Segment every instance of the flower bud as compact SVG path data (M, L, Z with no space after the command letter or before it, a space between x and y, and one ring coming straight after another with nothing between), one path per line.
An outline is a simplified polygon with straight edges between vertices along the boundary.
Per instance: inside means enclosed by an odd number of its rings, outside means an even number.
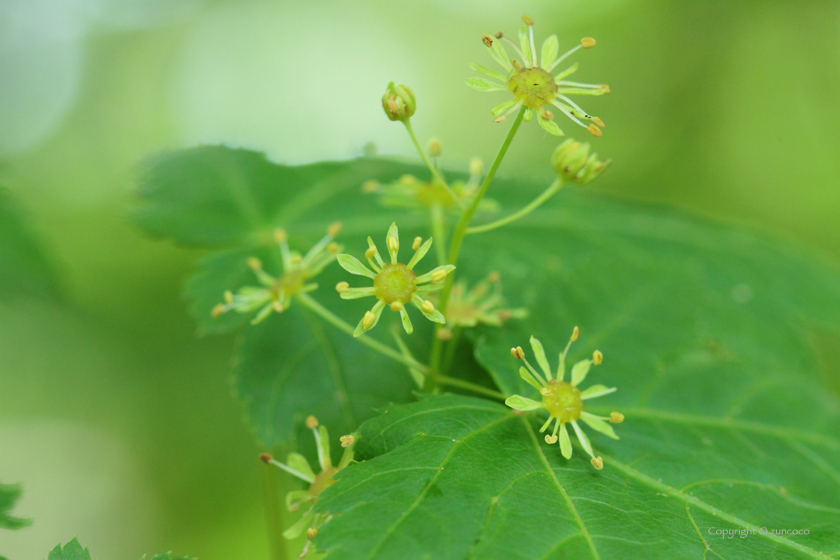
M382 105L387 117L393 121L405 121L411 117L416 111L416 103L415 98L411 90L406 86L401 84L395 86L394 82L390 82L385 93L382 98Z
M554 152L551 159L552 165L561 180L584 185L596 177L608 167L610 160L602 161L598 160L597 154L590 154L590 145L569 139L562 143Z

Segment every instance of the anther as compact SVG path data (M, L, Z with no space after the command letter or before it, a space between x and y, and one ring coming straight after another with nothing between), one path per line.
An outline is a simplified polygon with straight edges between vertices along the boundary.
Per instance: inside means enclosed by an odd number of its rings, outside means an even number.
M579 327L575 326L570 340L573 342L578 340L579 336Z
M439 140L435 138L433 138L428 141L427 150L431 157L437 157L441 155L442 151L442 147Z
M261 453L259 456L260 460L267 464L268 464L274 459L273 455L272 455L268 453Z
M375 247L371 246L365 252L365 257L369 259L375 258L374 257L377 251Z
M214 306L211 312L211 316L214 318L218 318L220 316L225 313L226 309L225 305L221 304L216 304L218 305Z
M228 290L224 292L224 299L227 304L231 304L233 301L233 296L232 291Z
M488 48L493 46L493 40L489 35L485 34L481 37L483 42Z
M602 128L605 128L605 123L598 117L593 117L593 122L597 125Z
M502 115L493 120L494 123L500 123L506 120L506 116Z
M522 18L522 19L525 24L529 26L533 26L534 22L532 18L524 14L523 13Z
M247 259L247 264L252 270L257 271L262 269L262 262L257 258L252 256Z
M511 62L513 66L516 70L521 70L521 66L517 60L513 59Z
M483 172L483 163L481 159L477 157L475 157L470 160L469 167L469 171L470 175L475 176L481 176Z
M439 340L446 341L450 340L452 337L452 331L446 328L442 328L437 331L437 335L436 335Z
M310 429L314 429L318 427L319 423L318 419L315 416L311 415L305 419L305 423L306 427Z
M592 466L597 470L602 470L604 466L604 465L602 457L598 456L599 457L592 458L590 462L591 462Z
M355 443L355 436L351 434L349 435L344 435L339 438L341 443L341 447L345 448L349 447Z
M338 293L345 293L349 292L350 286L349 288L349 283L345 281L340 281L342 282L337 283L335 287L335 288Z
M318 533L318 529L311 527L309 528L308 528L306 533L307 539L312 540Z
M388 237L387 242L387 247L389 251L393 251L395 252L399 250L399 240L395 237Z
M376 317L371 311L367 311L364 316L362 322L363 328L366 330L371 329L374 324Z
M595 350L593 353L593 364L596 365L600 365L603 361L603 355L599 350Z
M334 222L328 227L327 232L331 237L336 237L339 233L342 227L342 223L338 221Z
M292 265L296 265L300 263L302 259L302 256L300 255L293 255L291 258L291 263Z
M390 309L395 312L398 312L403 310L405 305L401 302L399 301L395 301L390 304Z
M546 109L541 116L542 119L546 121L550 121L553 119L553 115L550 111Z
M502 31L499 31L493 35L498 39L502 39L504 36L504 32Z
M497 314L497 316L502 323L503 323L510 319L512 315L510 311L508 310L500 310Z
M431 272L431 278L433 283L441 283L446 279L447 273L446 269L438 269Z
M371 179L363 183L361 188L362 192L368 194L376 192L379 188L379 182Z
M558 440L558 436L549 434L547 434L544 439L545 439L546 443L551 444L555 444Z
M330 242L327 246L327 250L329 254L334 254L338 253L339 249L339 245L335 242Z
M500 281L500 273L494 271L487 275L487 281L493 283Z
M433 303L429 300L425 300L421 305L420 307L423 312L427 314L431 314L435 311L435 307Z
M282 303L278 300L272 302L272 307L276 312L281 313L285 310L285 308Z
M591 124L587 127L587 131L591 134L596 137L601 137L603 133L602 132L595 124Z
M419 250L420 247L422 243L422 238L418 235L413 241L412 245L412 249L416 251Z
M511 348L511 355L515 358L520 360L524 360L524 352L521 346L518 346L514 348Z
M590 49L596 46L596 41L594 38L590 37L584 37L581 41L581 45L583 49Z
M550 390L546 387L542 387L539 392L544 396L547 396L550 392Z
M610 87L606 84L600 84L599 86L598 84L598 89L605 90L605 93L609 94L611 91L610 92Z
M610 420L609 418L610 423L622 423L626 417L622 414L618 412L614 411L610 413Z
M283 243L287 241L287 234L285 230L281 228L276 228L273 233L274 238L277 243Z

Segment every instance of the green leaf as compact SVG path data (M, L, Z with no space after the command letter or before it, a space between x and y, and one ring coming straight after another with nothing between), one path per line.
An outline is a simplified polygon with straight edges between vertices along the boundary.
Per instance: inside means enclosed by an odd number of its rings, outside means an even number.
M701 425L642 416L628 417L619 443L594 433L595 450L604 456L606 467L596 472L578 446L571 460L562 458L559 445L547 445L537 431L539 414L519 416L500 405L474 398L443 395L427 397L415 404L395 406L361 426L356 456L366 460L342 471L314 507L318 511L339 514L321 529L314 542L331 557L344 559L454 559L629 558L666 559L722 556L728 558L820 558L818 551L838 550L840 516L830 468L840 460L840 444L826 436L809 436L797 445L822 449L829 463L809 480L803 480L802 472L814 471L813 455L791 450L781 432L739 422L711 422ZM759 535L730 539L708 534L710 527L734 530L758 526L776 529L810 529L809 536ZM753 445L767 455L753 457Z
M0 484L0 528L7 529L19 529L27 526L31 524L30 520L13 517L10 513L21 494L21 488L17 485L10 485Z
M52 267L49 263L40 245L26 223L26 217L7 191L0 185L0 264L0 301L19 295L42 296L55 297L58 293Z
M59 543L50 553L47 560L92 560L87 548L82 547L76 538L74 538L63 547Z

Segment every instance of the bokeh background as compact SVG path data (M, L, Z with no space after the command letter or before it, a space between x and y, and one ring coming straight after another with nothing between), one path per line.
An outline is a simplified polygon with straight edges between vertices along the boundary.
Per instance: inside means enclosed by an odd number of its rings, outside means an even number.
M505 98L467 89L468 61L492 64L480 41L481 33L518 29L523 11L534 17L539 41L552 32L571 48L583 35L596 37L598 48L577 54L579 80L610 84L612 95L583 101L608 124L604 136L592 142L615 165L590 188L628 198L661 202L778 235L836 262L840 260L840 1L718 1L548 0L417 0L410 2L380 0L284 2L276 0L3 0L0 4L0 180L22 204L57 272L61 300L20 299L0 304L0 482L23 482L25 493L16 513L36 519L28 530L0 533L0 551L14 560L41 559L51 547L76 535L100 558L134 560L142 554L170 550L204 559L268 557L257 449L230 394L228 376L233 337L198 339L179 292L198 254L145 238L126 220L138 160L156 150L219 142L263 150L276 162L293 163L356 157L371 140L381 154L412 157L412 148L401 127L383 117L378 101L389 79L412 85L419 102L414 126L422 140L434 135L442 141L444 166L462 169L473 154L491 159L506 130L490 121L489 108ZM557 142L533 124L521 129L501 173L550 180L548 158ZM569 135L583 139L589 135L569 123L559 123Z

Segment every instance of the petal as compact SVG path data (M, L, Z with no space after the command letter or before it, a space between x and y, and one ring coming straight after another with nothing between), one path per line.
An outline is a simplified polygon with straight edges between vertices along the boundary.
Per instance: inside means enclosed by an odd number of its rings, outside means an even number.
M375 287L363 287L361 288L351 288L346 292L340 293L340 297L346 300L350 300L373 296L375 295Z
M526 59L524 62L523 66L533 66L535 59L531 50L531 45L529 35L529 25L524 25L520 28L519 33L520 47L522 52Z
M273 308L272 303L269 303L263 307L252 320L250 324L254 325L258 324L267 318L270 314Z
M500 40L493 38L492 41L492 46L488 47L488 51L492 58L504 68L509 71L513 69L510 60L506 51Z
M610 438L618 440L619 438L615 433L611 425L599 417L582 411L581 416L582 420L593 429L608 436Z
M579 426L576 421L573 420L571 423L580 442L584 449L590 456L595 457L589 439Z
M437 267L431 271L416 278L416 284L420 284L429 282L433 280L433 276L438 275L442 272L446 272L445 273L444 277L450 273L455 270L456 266L450 264L442 265Z
M617 390L615 387L611 388L607 388L606 386L600 384L591 386L581 393L581 399L584 400L591 399L606 395L616 391Z
M579 65L580 64L576 63L571 66L555 76L555 80L558 81L572 74L578 70Z
M292 452L287 456L286 463L290 468L307 477L313 482L316 476L305 457L298 453Z
M354 331L354 337L357 337L361 335L375 327L386 304L379 299L370 311L374 316L374 320L370 327L365 328L364 323L365 318L363 317L357 325L356 329Z
M527 107L523 120L526 122L530 122L531 118L532 120L533 113L532 109L529 107L528 109Z
M400 313L402 324L405 331L409 335L413 333L413 326L411 322L410 318L406 310L402 309Z
M377 275L369 269L357 259L351 255L342 253L337 256L338 264L348 272L355 275L365 276L372 279Z
M588 359L577 362L572 368L571 375L571 385L576 386L583 381L586 377L592 365L592 361Z
M507 77L497 71L487 68L482 65L470 62L470 67L475 71L486 76L500 81L503 83L507 83Z
M308 501L314 498L309 492L308 490L301 490L297 491L292 491L288 492L285 498L286 505L292 512L292 505L295 503L301 504L300 503Z
M544 41L541 50L541 68L547 68L551 66L556 58L559 51L559 42L556 35L552 35Z
M540 341L531 335L530 342L538 364L545 374L547 380L552 380L552 375L543 346Z
M467 85L479 91L500 91L508 89L504 86L489 81L482 78L473 77L466 80Z
M511 108L517 104L517 100L514 98L499 104L495 106L491 109L491 113L495 116L497 116L503 113Z
M552 120L543 118L543 117L539 115L537 119L541 127L549 133L555 136L563 136L564 134L557 124Z
M517 395L513 395L505 400L506 405L516 410L523 411L529 411L544 408L543 403Z
M559 440L562 455L567 459L570 459L572 455L572 446L571 441L566 428L566 423L561 424L559 436L560 442Z
M422 244L420 248L416 251L414 255L407 265L408 270L412 270L417 263L422 260L429 250L432 245L433 240L434 239L430 237L427 241Z
M520 377L532 386L538 390L543 387L525 367L520 367L519 371Z
M331 468L332 466L330 451L329 435L327 429L324 425L319 425L315 431L316 435L316 447L317 447L319 463L322 471Z

